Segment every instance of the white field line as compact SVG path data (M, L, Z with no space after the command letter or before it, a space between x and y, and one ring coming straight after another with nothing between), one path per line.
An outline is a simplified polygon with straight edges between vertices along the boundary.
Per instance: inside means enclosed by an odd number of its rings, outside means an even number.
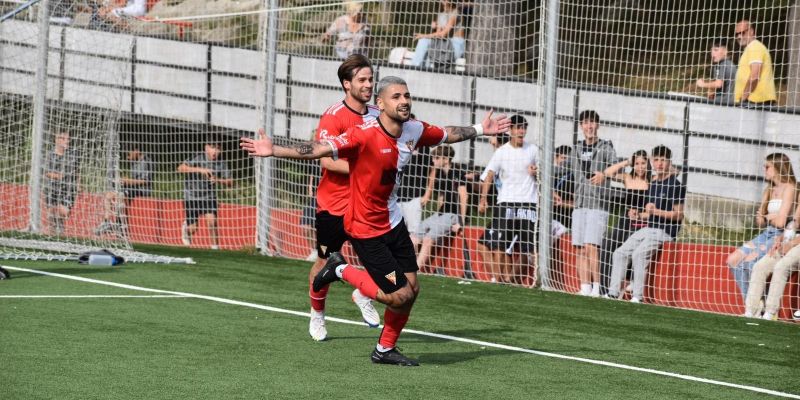
M540 351L490 342L405 328L403 332L486 347L536 355L546 357L609 367L669 377L688 381L697 382L749 391L787 398L800 399L800 395L751 386L738 384L646 368L642 368L623 364ZM252 303L211 296L189 293L148 288L75 276L23 268L7 266L2 267L8 269L96 284L141 291L201 299L215 302L252 308L279 313L300 316L306 318L310 317L308 313L284 309ZM340 323L363 326L363 322L325 316L326 320Z
M45 299L49 298L68 299L75 298L79 299L88 298L186 298L190 296L176 295L0 295L0 298L16 298L21 299L25 298L36 299Z

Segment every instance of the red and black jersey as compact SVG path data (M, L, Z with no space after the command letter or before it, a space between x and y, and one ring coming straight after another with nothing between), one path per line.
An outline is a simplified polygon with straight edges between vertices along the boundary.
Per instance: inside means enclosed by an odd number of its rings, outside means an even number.
M364 239L376 237L388 232L403 220L396 193L402 177L400 172L409 161L415 148L438 145L444 142L447 136L444 129L420 121L410 120L403 124L402 134L396 138L390 135L381 124L379 120L373 120L328 140L334 151L334 159L347 158L350 168L350 186L349 203L344 218L345 231L353 238Z
M353 127L375 120L379 114L379 110L374 105L368 105L366 114L359 114L342 101L334 104L325 111L320 120L315 139L319 141L324 141L338 136ZM333 172L323 169L322 176L317 189L317 212L326 211L332 215L340 216L344 215L350 196L350 180L348 175Z

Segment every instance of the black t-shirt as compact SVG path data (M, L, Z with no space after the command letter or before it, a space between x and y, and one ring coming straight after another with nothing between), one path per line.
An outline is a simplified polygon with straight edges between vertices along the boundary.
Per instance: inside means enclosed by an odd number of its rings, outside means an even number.
M402 170L401 182L397 192L398 202L406 202L423 195L427 184L428 176L432 162L429 147L423 147L418 149L409 162Z
M443 205L439 212L442 213L450 213L460 215L459 204L458 187L466 185L463 172L451 167L449 171L437 170L434 186L434 199L437 199L439 195L443 196Z

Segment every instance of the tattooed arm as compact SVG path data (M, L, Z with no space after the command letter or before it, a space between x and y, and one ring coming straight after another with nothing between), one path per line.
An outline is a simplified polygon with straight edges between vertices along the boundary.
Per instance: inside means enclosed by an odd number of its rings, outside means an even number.
M506 132L510 127L510 119L501 114L493 118L493 111L490 111L482 122L473 126L463 127L457 127L447 126L445 129L447 136L445 143L455 143L472 139L482 134L489 135L495 135Z
M269 157L303 159L317 159L323 157L329 157L333 155L333 149L330 143L326 142L312 141L298 143L290 147L286 147L273 144L271 139L262 132L259 132L259 139L243 137L240 140L240 147L251 156L258 157Z

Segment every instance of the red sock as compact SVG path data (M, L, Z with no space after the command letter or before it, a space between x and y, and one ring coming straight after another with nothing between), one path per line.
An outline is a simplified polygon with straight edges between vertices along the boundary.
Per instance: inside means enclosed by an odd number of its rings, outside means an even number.
M342 279L361 291L361 293L371 299L375 300L379 289L377 285L372 279L368 272L364 270L356 268L348 264L344 269L342 273Z
M310 301L312 309L319 312L324 311L325 307L325 300L330 286L324 286L321 290L317 292L313 291L312 283L309 283L309 293Z
M379 338L379 344L386 349L390 349L394 348L401 332L409 318L409 314L400 314L393 312L387 308L384 314L384 327Z

